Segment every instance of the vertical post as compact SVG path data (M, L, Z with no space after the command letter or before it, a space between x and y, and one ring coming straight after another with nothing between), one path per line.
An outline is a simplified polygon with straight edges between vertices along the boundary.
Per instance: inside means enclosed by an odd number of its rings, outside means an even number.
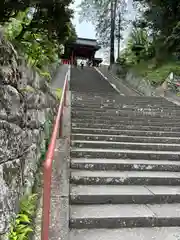
M62 129L63 115L63 106L61 109L60 119L59 122L60 120L59 127L59 137L62 137Z
M67 80L68 76L68 73L66 76L65 82L66 80L65 84L65 88L64 97L64 106L66 106L66 102L67 92L67 86L68 78Z

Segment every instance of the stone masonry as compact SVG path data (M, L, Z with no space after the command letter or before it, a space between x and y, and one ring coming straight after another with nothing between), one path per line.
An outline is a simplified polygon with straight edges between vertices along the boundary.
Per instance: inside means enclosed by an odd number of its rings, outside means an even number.
M18 210L19 204L19 200L22 194L29 192L34 184L35 176L41 155L41 151L45 151L45 143L49 133L49 120L52 120L56 104L56 100L49 88L47 82L31 69L27 67L25 63L20 58L12 45L4 40L1 35L0 44L0 181L1 185L0 190L0 240L8 230L11 219Z

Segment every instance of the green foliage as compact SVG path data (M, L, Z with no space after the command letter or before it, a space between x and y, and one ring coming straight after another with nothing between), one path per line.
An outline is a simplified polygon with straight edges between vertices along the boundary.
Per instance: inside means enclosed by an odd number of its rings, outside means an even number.
M180 22L179 20L173 29L171 35L167 37L165 43L168 47L169 52L171 52L175 53L179 55L180 53Z
M14 0L7 0L0 4L0 13L3 13L0 17L0 23L2 23L5 29L5 35L7 40L11 41L20 54L24 56L28 64L34 67L41 75L50 80L50 75L46 69L47 66L54 63L58 63L59 59L62 54L62 45L64 45L68 42L74 41L76 38L75 28L73 26L71 22L72 12L69 7L71 0L65 1L53 0L45 1L41 0L37 1L30 0L32 1L16 1L16 5ZM3 5L1 9L1 4Z
M47 153L49 143L50 141L52 130L53 125L52 124L52 119L51 121L50 119L46 121L44 125L45 134L46 136L45 142L45 146L44 153L42 149L41 154L42 152L41 159L43 160L45 159L46 151Z
M127 45L125 49L121 52L120 57L121 63L129 65L136 64L143 60L148 60L154 57L154 53L155 51L153 43L150 39L145 29L137 28L133 28L133 29L129 37Z
M59 100L60 101L62 93L62 88L56 88L55 93L57 100Z
M40 76L44 77L47 81L50 81L51 80L51 76L49 72L45 71L40 71L42 70L38 69L37 70Z
M134 0L134 2L138 2L143 10L140 18L136 21L135 25L138 25L142 27L146 27L151 33L153 39L154 45L156 49L155 54L158 61L166 60L174 54L179 55L180 49L180 2L177 0L165 0L161 1L157 0Z
M23 12L21 11L15 16L17 17L10 17L8 22L6 23L5 24L5 33L8 40L13 40L20 34L23 29L24 24L26 26L27 26L31 23L32 19L32 14L30 17L29 12L31 10L27 9Z
M149 60L151 61L143 61L138 64L134 65L131 66L131 70L136 74L150 81L151 84L155 86L161 85L166 79L171 72L175 73L175 75L180 75L180 65L178 61L169 61L165 62L161 65L158 65L160 66L154 64L153 60Z
M95 24L97 36L100 44L104 47L106 48L110 46L110 35L112 24L111 20L111 16L110 5L111 1L107 0L104 1L100 0L96 1L88 0L83 0L80 5L80 17L81 21L84 20L91 22ZM127 6L126 1L122 0L112 0L114 4L113 13L113 24L115 25L114 34L118 38L121 33L121 32L126 24L125 14L127 10ZM121 19L120 30L118 25L119 15L121 15Z
M180 4L179 0L161 0L163 1L155 0L134 0L134 2L138 2L142 4L141 7L145 5L144 9L140 22L144 22L146 26L147 26L154 32L161 34L161 35L166 37L171 35L173 29L176 25L177 23L180 19Z
M177 0L165 0L161 1L157 0L134 0L135 3L139 3L136 5L138 9L139 7L141 13L139 18L134 21L133 26L134 26L129 38L128 43L126 47L121 54L121 59L120 64L124 64L143 77L148 79L153 85L157 85L162 83L166 79L170 72L174 72L176 74L180 74L179 68L180 62L179 63L180 53L180 2Z
M25 214L29 217L31 217L35 214L35 210L36 208L35 204L37 200L37 194L32 194L34 195L26 196L25 196L21 199L20 204L21 214Z
M10 20L5 29L5 34L8 40L12 41L18 48L25 57L27 61L28 64L35 67L41 71L38 72L42 75L47 76L45 77L50 78L50 76L47 72L43 72L43 68L50 64L51 63L58 61L58 56L59 46L56 40L48 39L48 38L45 34L41 33L32 33L31 31L27 31L24 35L23 40L22 38L20 42L17 38L22 29L24 24L27 26L32 23L28 14L29 10L24 11L26 12L19 12L16 19L14 18L10 18Z
M70 0L63 1L55 0L45 0L47 1L41 0L16 0L18 1L10 0L2 0L0 4L0 22L8 22L11 17L16 18L20 11L23 12L27 9L29 9L29 15L33 19L29 25L24 24L22 29L18 36L19 39L23 38L24 34L29 30L34 33L44 32L48 36L52 37L59 40L60 42L65 41L69 34L69 24L71 23L71 19L73 11L68 6L73 2Z
M32 87L28 85L29 86L27 86L24 88L19 89L22 91L20 92L29 92L34 93L36 90Z
M10 230L10 232L8 236L9 240L24 240L29 239L29 235L32 231L33 233L33 218L35 214L37 198L37 194L33 194L33 195L23 197L20 202L20 212L17 216L15 220L12 224Z

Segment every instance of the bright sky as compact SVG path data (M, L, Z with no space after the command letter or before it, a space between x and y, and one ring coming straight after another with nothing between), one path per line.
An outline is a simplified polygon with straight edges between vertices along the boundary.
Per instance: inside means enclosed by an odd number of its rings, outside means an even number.
M74 18L73 22L76 27L76 32L77 30L78 37L87 38L96 38L95 34L96 35L93 25L90 23L85 22L79 23L79 17L78 13L79 9L77 8L78 6L81 2L81 0L75 0L73 6L75 12L74 17Z
M89 22L85 22L79 23L79 19L78 10L79 12L78 6L81 2L81 0L75 0L74 5L73 3L73 8L75 12L74 15L73 24L75 25L76 29L76 30L78 37L87 38L96 39L96 34L94 26L90 23ZM132 8L132 0L126 0L128 5L128 18L131 19L135 16L134 10ZM103 55L105 55L103 50L100 50L96 53L96 57L100 57L102 58L106 57ZM127 28L126 31L124 31L123 35L126 40L127 37L129 32L129 28Z

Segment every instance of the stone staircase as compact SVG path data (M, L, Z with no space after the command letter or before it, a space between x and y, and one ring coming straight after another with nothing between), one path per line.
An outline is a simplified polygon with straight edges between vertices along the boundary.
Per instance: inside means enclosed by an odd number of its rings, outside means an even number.
M150 97L126 96L121 96L113 92L108 94L103 92L97 94L93 93L81 92L72 92L72 113L71 117L72 124L71 147L70 192L70 240L163 240L175 240L180 239L180 144L180 108L162 98Z

